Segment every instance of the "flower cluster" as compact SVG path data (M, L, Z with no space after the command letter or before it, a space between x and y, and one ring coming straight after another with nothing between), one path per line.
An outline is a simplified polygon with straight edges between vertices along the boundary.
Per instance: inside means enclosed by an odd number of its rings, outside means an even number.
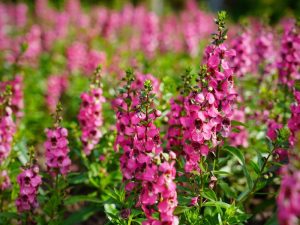
M23 117L24 100L23 97L23 78L21 75L17 75L14 79L6 82L0 82L0 92L4 92L7 86L11 86L12 95L11 98L11 107L16 117L19 119Z
M285 27L283 37L282 35L280 54L280 58L277 65L279 74L279 79L280 83L284 84L290 87L294 87L294 80L296 79L300 79L299 69L300 67L300 35L298 31L296 26L291 24L287 24Z
M173 215L174 210L177 205L177 200L176 185L174 182L176 171L174 165L176 156L173 152L165 153L169 156L167 157L163 154L163 150L160 144L159 129L155 127L154 120L161 115L160 112L154 109L151 110L153 102L151 81L145 81L144 85L144 89L141 93L140 100L140 104L138 108L138 114L139 122L136 127L136 133L134 139L134 147L137 152L137 159L136 157L137 167L135 177L141 184L141 190L138 204L140 204L147 218L147 220L142 224L146 225L154 224L159 222L171 224L178 224L178 218ZM156 211L154 206L156 205L160 216L159 220L153 217L154 212Z
M78 115L78 119L82 131L81 140L84 147L84 151L88 156L98 143L101 137L102 137L102 133L100 129L103 124L102 107L103 102L105 102L105 99L102 94L102 90L100 82L100 70L98 67L94 75L94 80L89 92L86 92L81 95L82 102L80 106L80 110Z
M31 211L38 207L38 203L37 198L38 189L42 182L41 176L39 174L39 167L36 165L32 166L32 167L25 169L18 175L17 180L17 181L20 186L20 191L15 203L18 211L20 212Z
M295 144L296 135L300 130L300 93L299 91L295 91L295 94L294 92L296 102L291 105L291 117L288 122L288 126L290 130L291 134L289 140L291 146L294 146Z
M48 170L51 174L53 176L54 176L58 174L66 175L70 169L71 161L68 155L68 154L70 150L68 146L68 133L67 129L60 127L55 127L52 129L46 129L46 133L47 139L45 143L44 142L44 146L46 150L45 157L46 155L46 163Z
M243 76L248 73L252 72L253 68L252 60L253 52L252 47L251 49L252 44L252 40L251 36L250 31L245 31L240 35L234 39L233 39L232 43L232 47L236 52L236 57L233 58L233 65L235 74L239 77Z
M0 165L4 159L8 156L10 152L12 147L13 137L16 131L16 127L15 123L13 119L13 112L10 106L10 100L11 94L10 90L7 90L0 99L0 151Z
M175 98L171 98L170 103L170 111L167 116L168 118L168 129L166 137L167 139L167 149L169 149L175 152L177 156L178 157L183 154L184 154L183 149L184 142L183 141L183 133L182 118L185 114L185 110L184 105L187 100L186 99L191 91L192 91L192 87L191 86L193 79L190 68L189 70L188 68L185 73L181 76L182 80L182 85L177 88L180 90L180 95Z
M276 66L276 50L274 44L274 35L270 30L269 32L266 28L260 27L259 28L258 35L256 36L254 41L255 51L253 62L256 67L257 72L262 72L258 70L262 70L263 74L271 74L275 72Z
M135 89L138 85L130 72L127 72L126 80L127 84L120 97L115 100L113 104L117 112L117 133L116 145L121 146L124 152L120 158L121 168L123 174L123 178L126 183L126 188L127 192L134 190L140 192L137 205L141 207L145 213L147 220L142 223L145 225L155 224L161 222L172 224L178 224L178 219L172 214L177 204L177 199L176 186L174 182L176 171L174 165L176 156L174 152L164 153L160 144L159 130L153 123L155 119L162 114L157 110L153 109L153 89L150 80L145 81L145 87L143 91ZM156 211L156 205L160 218L154 218L153 216ZM134 90L141 92L139 98Z
M90 74L96 69L99 64L104 65L105 65L106 57L105 53L95 50L88 50L86 45L83 43L79 42L75 42L67 49L67 53L68 67L69 71L73 72L76 71L82 71L86 75Z
M3 191L7 189L11 186L11 183L10 179L6 170L2 170L0 173L0 190Z
M280 225L294 225L299 224L300 220L300 171L296 169L290 168L292 166L288 165L281 168L281 172L282 178L281 185L279 193L277 200L278 210L278 217Z
M267 130L267 134L266 132L267 137L273 141L277 140L278 134L279 129L283 128L283 125L279 123L274 120L269 120L267 126L268 124Z
M137 108L140 103L140 100L138 94L143 87L144 80L151 80L153 89L153 92L159 93L159 81L155 77L150 74L145 75L140 73L133 75L133 71L128 70L124 79L127 83L121 91L120 95L113 101L112 105L116 112L117 122L116 120L117 133L117 137L115 143L115 150L118 150L118 146L122 148L124 152L120 159L122 173L123 173L123 180L131 179L133 177L132 173L134 172L128 162L133 154L132 150L133 140L136 131L136 127L139 122L138 114L137 116L136 112Z
M210 147L214 148L223 141L219 138L224 138L229 136L231 129L231 120L233 103L236 97L236 93L233 87L233 71L228 62L235 54L234 50L227 50L224 44L222 44L225 38L224 29L224 16L221 12L217 21L219 33L213 36L214 40L213 44L208 46L205 51L206 65L202 66L199 75L199 90L192 91L185 103L184 108L185 106L186 115L180 119L184 130L183 138L184 142L184 151L186 155L186 161L185 168L186 172L196 171L200 171L199 164L200 156L208 155Z
M63 75L52 75L48 78L47 83L47 87L46 102L48 107L51 112L55 112L56 106L58 103L61 96L68 86L68 80L67 76Z

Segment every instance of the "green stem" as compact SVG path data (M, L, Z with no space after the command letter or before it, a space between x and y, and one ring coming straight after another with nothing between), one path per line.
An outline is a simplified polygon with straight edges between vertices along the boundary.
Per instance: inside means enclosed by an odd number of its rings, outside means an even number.
M270 153L269 153L262 166L260 170L259 175L255 181L252 188L249 193L249 194L244 196L240 201L241 202L246 201L252 196L253 196L256 190L256 189L258 182L262 176L264 170L268 162L268 161L273 153L273 152L275 149L274 147Z

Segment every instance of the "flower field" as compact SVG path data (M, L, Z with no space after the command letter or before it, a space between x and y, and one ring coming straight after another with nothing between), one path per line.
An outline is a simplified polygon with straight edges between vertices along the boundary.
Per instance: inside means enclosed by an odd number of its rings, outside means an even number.
M160 225L300 225L300 21L291 16L282 18L278 23L270 25L266 20L249 17L246 22L237 23L230 20L230 14L223 11L213 13L200 9L195 1L188 1L180 11L157 14L144 5L125 4L119 10L97 5L91 6L81 5L79 0L67 0L57 8L52 1L38 0L32 5L21 3L0 3L0 224L74 225L79 224Z

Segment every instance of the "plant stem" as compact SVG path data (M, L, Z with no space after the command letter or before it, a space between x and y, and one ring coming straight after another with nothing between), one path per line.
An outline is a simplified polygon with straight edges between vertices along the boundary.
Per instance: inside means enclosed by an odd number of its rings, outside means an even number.
M259 180L261 177L264 170L266 166L268 161L273 153L273 152L275 149L274 147L271 152L270 151L262 166L260 170L259 175L255 181L251 190L250 190L249 194L244 196L239 202L247 201L251 196L253 196L256 190L257 185Z

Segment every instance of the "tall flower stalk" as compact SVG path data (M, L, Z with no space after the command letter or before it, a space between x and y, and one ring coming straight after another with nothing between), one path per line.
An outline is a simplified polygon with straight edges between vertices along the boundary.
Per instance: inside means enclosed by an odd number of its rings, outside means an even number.
M60 174L65 175L69 172L71 161L68 155L70 151L68 144L68 130L60 125L62 120L61 114L62 110L61 104L59 103L56 108L56 112L54 118L55 120L53 128L46 129L46 133L47 139L44 145L46 152L45 154L46 158L46 162L47 168L50 174L54 177Z
M86 155L91 154L91 152L96 146L100 140L102 136L101 128L103 124L102 107L103 102L105 102L105 98L103 96L103 92L101 86L101 69L99 66L95 71L90 89L88 92L84 92L81 96L82 101L80 106L80 110L78 116L78 120L82 131L81 140L84 149L83 149Z

